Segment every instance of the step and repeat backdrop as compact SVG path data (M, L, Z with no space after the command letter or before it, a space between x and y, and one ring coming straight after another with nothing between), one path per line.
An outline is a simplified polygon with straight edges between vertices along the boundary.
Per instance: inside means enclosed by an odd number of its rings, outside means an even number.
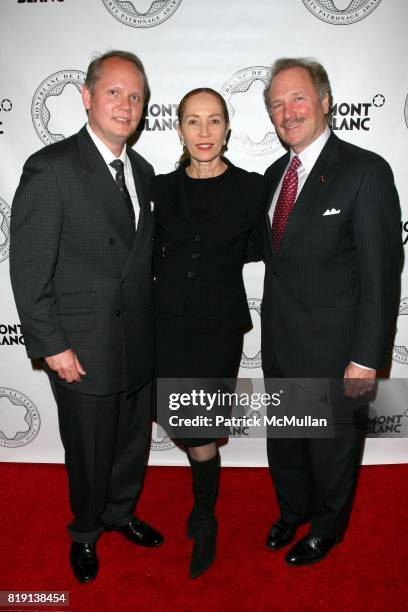
M408 149L407 4L405 0L223 0L2 0L0 7L0 177L0 461L62 462L63 452L59 437L56 409L46 375L28 360L10 285L8 264L10 215L13 196L26 158L37 149L62 139L77 131L87 119L79 96L88 63L96 53L121 48L139 54L145 65L152 93L144 128L135 148L153 164L157 173L172 171L181 152L176 130L177 101L190 89L207 85L221 92L228 104L232 120L228 156L234 164L263 173L283 152L264 107L262 94L272 61L281 56L313 56L324 64L331 80L335 102L333 128L339 137L382 154L393 168L403 210L402 241L408 244ZM260 324L263 272L263 264L251 264L245 267L245 281L254 327L245 340L240 377L261 379ZM408 272L403 272L400 308L390 377L408 379ZM266 465L265 440L233 436L222 448L223 465ZM364 464L408 462L408 439L380 437L367 439L363 460ZM158 426L154 424L150 458L150 464L185 464L184 455ZM408 393L397 393L389 415L377 414L373 427L378 431L397 432L408 419Z

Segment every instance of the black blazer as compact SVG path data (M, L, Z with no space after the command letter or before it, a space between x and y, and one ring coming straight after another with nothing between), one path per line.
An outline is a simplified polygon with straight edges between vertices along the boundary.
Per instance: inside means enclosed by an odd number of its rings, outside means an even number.
M74 350L87 373L81 382L69 385L70 389L93 394L108 394L126 389L130 392L142 386L152 375L153 353L153 326L151 261L152 257L153 215L150 202L150 185L154 170L141 156L129 148L128 152L131 162L141 211L135 236L122 197L104 161L84 127L78 134L42 149L30 157L26 163L12 206L10 268L13 289L29 356L33 358L49 356L61 352L70 347ZM55 375L58 384L67 384Z
M156 240L155 255L156 267L155 294L156 314L160 316L187 314L195 318L224 320L235 326L249 327L251 322L242 275L243 262L256 259L252 254L249 235L260 219L264 205L264 180L262 176L236 167L226 160L229 166L224 205L214 214L198 221L193 216L185 194L183 174L185 170L183 166L172 173L155 177L153 184L153 197L156 209Z
M270 218L265 214L264 226L264 247L266 268L262 309L262 345L263 367L266 371L277 362L282 375L290 377L342 376L349 361L377 369L385 366L387 351L391 343L398 303L401 256L400 207L391 169L386 161L376 154L340 140L332 133L305 183L291 215L277 256L273 253ZM270 202L289 161L289 153L270 166L265 175L269 185Z

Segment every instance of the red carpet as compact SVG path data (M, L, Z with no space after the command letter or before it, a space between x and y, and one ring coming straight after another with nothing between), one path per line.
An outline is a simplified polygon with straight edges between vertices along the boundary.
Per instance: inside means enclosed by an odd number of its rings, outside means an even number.
M185 521L191 505L189 471L185 468L149 468L144 491L139 507L139 515L161 530L166 538L166 544L158 550L148 550L133 546L116 533L105 533L98 545L100 572L96 582L80 586L72 576L68 562L69 540L64 527L70 518L67 500L65 469L58 465L4 464L0 465L2 504L0 550L0 590L70 591L70 608L56 607L52 609L82 612L162 611L299 610L408 611L408 519L408 465L363 467L351 523L344 542L322 563L304 568L289 568L283 562L285 551L274 553L266 549L264 542L268 528L277 515L277 508L267 469L223 469L218 509L219 529L218 557L212 568L202 577L192 582L187 576L191 543L185 537Z

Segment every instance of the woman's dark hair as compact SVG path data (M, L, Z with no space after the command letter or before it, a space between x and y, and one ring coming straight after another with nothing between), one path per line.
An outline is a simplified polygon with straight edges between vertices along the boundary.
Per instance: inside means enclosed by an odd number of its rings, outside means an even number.
M186 93L181 100L178 106L178 113L177 113L179 125L181 126L185 111L185 107L188 99L197 94L206 93L214 96L220 102L223 117L227 125L229 124L229 114L226 102L222 95L214 89L207 87L199 87L201 88L196 88ZM177 164L185 166L189 164L190 160L190 155L184 144L183 148L183 152ZM223 145L222 154L227 149L227 145Z

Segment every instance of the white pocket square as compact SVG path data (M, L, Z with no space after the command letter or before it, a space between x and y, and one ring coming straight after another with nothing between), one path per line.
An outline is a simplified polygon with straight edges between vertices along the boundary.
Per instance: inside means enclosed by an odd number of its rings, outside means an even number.
M154 210L154 202L152 201L150 201L150 204L151 212L155 211Z
M324 212L322 216L336 215L341 213L340 209L331 208L333 209L328 209Z

